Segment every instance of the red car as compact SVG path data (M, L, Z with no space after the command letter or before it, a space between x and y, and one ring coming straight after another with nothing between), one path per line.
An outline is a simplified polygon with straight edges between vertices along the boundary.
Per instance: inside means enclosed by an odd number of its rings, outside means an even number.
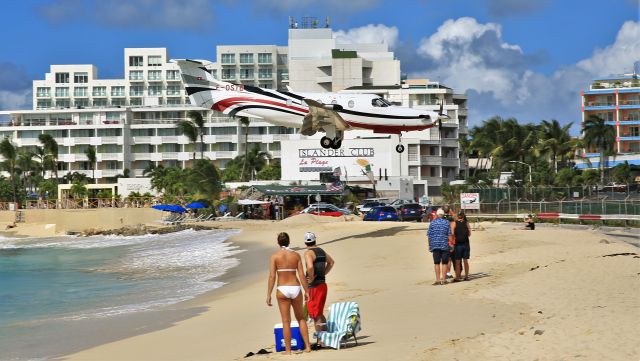
M316 215L325 216L339 217L345 215L350 214L350 212L346 210L337 207L331 204L313 204L298 213L300 214L312 214Z

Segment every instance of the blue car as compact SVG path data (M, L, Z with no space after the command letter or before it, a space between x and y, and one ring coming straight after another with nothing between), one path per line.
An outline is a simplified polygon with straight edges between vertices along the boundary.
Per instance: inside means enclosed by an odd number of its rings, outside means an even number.
M378 206L373 208L367 213L365 215L363 221L397 221L399 220L396 209L390 206Z

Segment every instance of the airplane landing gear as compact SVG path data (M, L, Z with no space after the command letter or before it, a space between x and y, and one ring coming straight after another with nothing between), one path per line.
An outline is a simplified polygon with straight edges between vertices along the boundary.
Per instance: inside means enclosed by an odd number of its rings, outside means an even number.
M332 139L325 136L321 138L320 143L321 147L326 149L331 148L332 148L334 143Z
M399 153L403 153L405 149L404 145L400 144L398 144L395 149Z

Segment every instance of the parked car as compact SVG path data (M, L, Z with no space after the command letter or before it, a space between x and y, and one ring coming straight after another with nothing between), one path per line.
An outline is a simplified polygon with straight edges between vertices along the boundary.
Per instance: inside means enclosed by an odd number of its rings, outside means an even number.
M423 216L423 208L419 204L415 203L405 204L398 208L398 215L400 221L410 221L417 220L418 222L422 222Z
M366 199L365 199L356 207L359 211L364 213L368 212L368 210L364 211L361 209L366 205L372 203L377 203L377 205L385 205L389 203L389 199L387 198L368 198ZM370 206L369 209L372 207L374 206Z
M397 209L406 204L413 204L417 203L413 200L405 199L395 199L393 202L389 203L389 205Z
M323 216L330 216L337 217L351 214L349 210L339 208L332 204L324 203L317 203L310 205L306 208L302 210L299 214L311 214Z
M375 207L387 205L383 202L375 201L369 201L371 202L367 202L359 206L359 211L362 213L366 213L368 212Z
M627 190L627 186L626 184L611 182L613 183L609 183L603 187L602 188L603 191L608 192L626 192Z
M398 221L399 219L397 214L395 208L388 206L377 206L372 209L367 213L365 215L363 221Z

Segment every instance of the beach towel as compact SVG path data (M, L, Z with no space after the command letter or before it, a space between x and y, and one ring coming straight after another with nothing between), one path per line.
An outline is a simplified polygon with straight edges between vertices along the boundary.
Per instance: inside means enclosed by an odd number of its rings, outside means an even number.
M350 337L354 337L357 345L356 333L360 331L361 327L359 308L358 304L354 302L342 302L332 304L329 308L327 323L327 331L322 331L318 333L318 339L326 346L339 350L342 341L346 342Z

